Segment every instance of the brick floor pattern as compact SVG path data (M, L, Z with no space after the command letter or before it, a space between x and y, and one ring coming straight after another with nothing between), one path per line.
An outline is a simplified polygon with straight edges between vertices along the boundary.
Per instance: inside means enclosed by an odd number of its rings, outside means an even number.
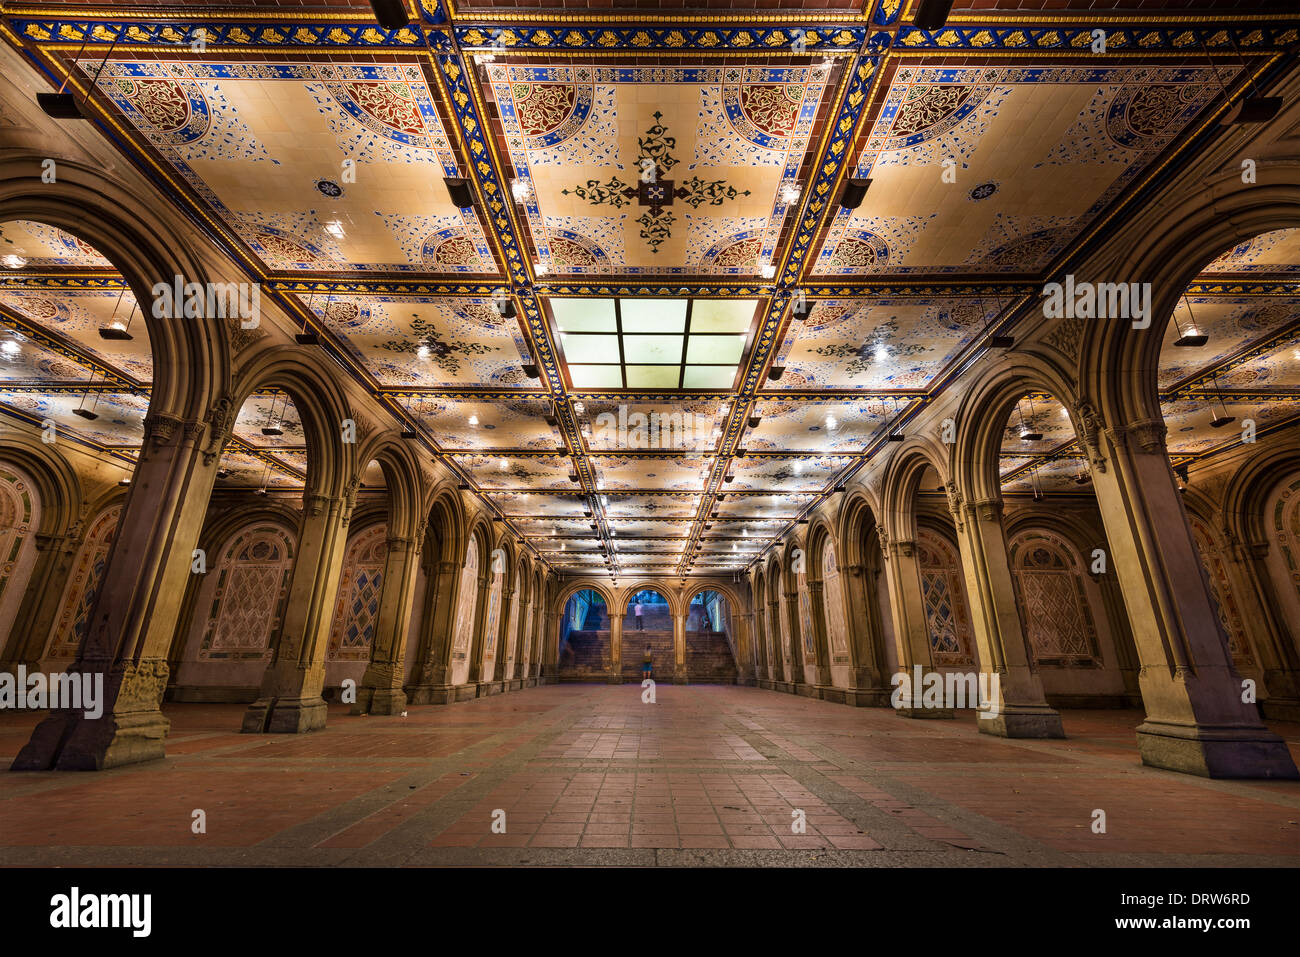
M332 705L326 730L298 737L236 734L242 705L167 705L172 724L166 760L96 773L0 773L0 864L310 865L575 864L649 865L980 866L1228 865L1295 866L1300 860L1300 782L1214 781L1142 767L1132 731L1142 719L1135 711L1066 711L1066 741L1013 741L980 734L974 713L949 721L908 720L884 709L858 709L751 688L701 685L659 687L655 704L642 703L640 685L560 685L445 706L411 707L406 717L354 716ZM0 716L0 758L8 765L39 716L4 711ZM1275 723L1271 727L1300 755L1300 725ZM193 833L194 809L204 810L206 832ZM1098 808L1107 815L1104 834L1092 827Z

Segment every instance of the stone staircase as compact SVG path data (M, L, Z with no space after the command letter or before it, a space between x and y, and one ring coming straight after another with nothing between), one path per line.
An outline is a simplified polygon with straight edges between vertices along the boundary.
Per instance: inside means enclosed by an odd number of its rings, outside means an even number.
M674 664L674 645L670 616L667 628L636 630L634 620L629 617L630 626L625 624L623 636L622 674L624 678L640 682L642 678L642 667L646 644L652 645L653 672L652 677L657 681L671 681ZM649 618L643 623L649 626Z
M738 670L729 644L722 633L701 633L688 631L686 635L686 663L689 680L694 682L717 683L735 683L738 677Z
M610 636L608 631L593 631L584 629L580 631L571 631L561 651L557 675L560 681L573 681L596 680L603 678L610 645Z

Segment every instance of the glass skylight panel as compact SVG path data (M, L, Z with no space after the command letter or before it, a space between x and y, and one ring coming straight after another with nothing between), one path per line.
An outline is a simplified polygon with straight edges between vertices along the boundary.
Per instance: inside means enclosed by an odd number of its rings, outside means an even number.
M561 332L581 331L586 332L607 332L612 333L616 331L616 319L614 299L551 299L550 304L557 327Z
M728 363L733 365L738 363L742 355L745 342L745 336L703 335L690 335L685 362L691 365L718 364Z
M757 300L749 299L735 299L707 300L693 300L691 328L693 332L747 333L754 315Z
M674 299L639 298L641 299L620 299L623 331L651 333L684 331L689 300Z
M729 389L734 381L736 373L736 366L686 366L683 381L683 388L690 389Z

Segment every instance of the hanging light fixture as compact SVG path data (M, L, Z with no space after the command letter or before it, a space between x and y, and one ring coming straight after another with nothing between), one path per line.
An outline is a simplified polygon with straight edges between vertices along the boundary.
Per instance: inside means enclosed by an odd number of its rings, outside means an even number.
M126 290L123 289L114 308L113 313L108 324L98 329L98 335L103 339L117 341L128 341L133 339L128 330L130 322L133 318L138 303L134 306L125 324L116 318L116 314Z
M1184 332L1179 322L1175 311L1173 318L1179 335L1172 344L1178 347L1202 347L1208 342L1208 335L1201 333L1197 328L1186 292L1182 296L1191 321L1188 331Z
M1019 436L1022 441L1033 442L1042 441L1044 437L1042 433L1036 431L1032 428L1033 416L1032 396L1026 396L1030 406L1030 425L1026 424L1023 410L1019 401L1017 403L1017 411L1020 418L1020 431Z
M1210 421L1210 426L1217 429L1228 425L1235 421L1235 416L1228 415L1228 410L1222 396L1217 380L1217 374L1212 377L1215 394L1218 399L1221 413Z

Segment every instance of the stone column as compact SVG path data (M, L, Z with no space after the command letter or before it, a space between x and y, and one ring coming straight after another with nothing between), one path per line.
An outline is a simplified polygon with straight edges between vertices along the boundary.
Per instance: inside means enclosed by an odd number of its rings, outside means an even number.
M558 650L559 634L563 615L562 611L544 615L545 629L544 627L545 643L542 657L539 664L539 675L548 680L554 680L558 657Z
M145 438L104 574L89 620L89 629L70 672L92 679L103 676L102 716L92 719L82 710L55 710L42 720L13 763L13 770L96 770L163 757L169 723L159 708L168 678L167 656L189 578L191 563L215 479L221 436L205 447L206 422L188 421L164 414L151 414L145 420Z
M791 692L799 694L806 693L808 686L806 671L805 655L801 636L802 630L799 614L798 590L793 588L784 592L784 599L779 610L783 614L787 644L791 663L791 674L788 679L792 684Z
M345 549L350 506L346 498L311 494L304 495L304 515L285 613L278 634L272 637L272 653L258 696L245 713L241 730L246 733L302 733L325 727L327 709L323 697L326 652Z
M1164 422L1155 421L1104 430L1092 410L1081 412L1097 498L1112 552L1110 566L1122 588L1142 665L1139 680L1147 719L1136 729L1140 752L1147 765L1206 776L1227 778L1300 777L1284 741L1261 725L1255 706L1242 702L1242 683L1229 658L1226 641L1205 580L1192 533L1167 455Z
M30 672L40 670L40 663L59 612L76 556L83 542L82 531L79 526L62 535L35 534L36 559L22 599L18 607L0 662L0 671L13 674L21 664Z
M813 631L813 642L816 661L814 686L819 689L831 688L832 684L828 638L823 595L823 581L808 580L807 585L809 595L811 624Z
M607 679L608 683L615 684L622 684L622 646L623 616L612 616L610 620L610 661Z
M1006 737L1031 738L1061 738L1065 737L1059 713L1046 704L1044 690L1024 631L1009 560L1001 500L987 500L960 505L957 529L967 590L972 607L973 628L981 659L981 671L999 676L996 695L990 685L990 702L980 702L979 731Z
M520 653L519 674L526 688L532 675L534 606L531 600L525 604L521 615L520 626Z
M503 613L504 617L502 646L498 653L499 675L498 679L502 684L503 691L509 691L518 669L517 657L520 644L519 629L520 597L518 588L512 587L508 594L503 590Z
M364 673L351 714L399 714L407 709L407 697L403 689L405 638L408 630L418 570L422 528L415 538L390 536L388 540L379 612L371 648L370 661Z
M673 684L688 684L688 677L686 663L686 614L673 614L674 661Z
M920 569L914 541L908 540L890 541L882 527L878 532L886 559L887 584L890 592L899 667L915 695L922 692L913 686L917 665L925 675L934 670L931 645L923 598ZM910 697L905 696L900 706L894 709L900 716L912 718L955 718L954 710L948 708L916 707L909 703Z
M755 616L751 613L736 613L733 609L732 618L736 627L736 647L738 671L738 684L753 685L759 677L753 620Z
M845 702L854 705L888 705L891 690L885 678L886 665L879 605L876 590L876 581L863 564L840 565L841 580L844 595L851 666L848 689L845 694Z
M1266 563L1270 545L1268 541L1243 543L1233 540L1225 550L1224 557L1242 607L1242 623L1257 654L1267 697L1260 696L1260 710L1267 717L1278 720L1300 721L1300 654L1288 636L1286 624L1278 616L1279 606Z
M467 684L474 688L475 695L480 694L479 686L485 682L485 671L486 637L485 630L487 614L487 604L493 577L488 571L477 579L477 598L475 608L475 620L473 628Z
M1141 707L1142 703L1138 677L1140 666L1133 634L1124 605L1121 591L1113 575L1089 575L1097 584L1102 596L1116 652L1117 665L1123 681L1126 701L1133 707Z
M769 677L774 683L786 681L782 634L780 628L780 600L774 597L768 600L767 620L772 652L771 661L769 665Z
M425 613L422 618L419 648L420 659L412 675L413 683L407 692L408 700L414 704L447 703L455 699L454 687L450 684L452 671L451 660L458 586L462 565L454 561L438 561L426 569Z

